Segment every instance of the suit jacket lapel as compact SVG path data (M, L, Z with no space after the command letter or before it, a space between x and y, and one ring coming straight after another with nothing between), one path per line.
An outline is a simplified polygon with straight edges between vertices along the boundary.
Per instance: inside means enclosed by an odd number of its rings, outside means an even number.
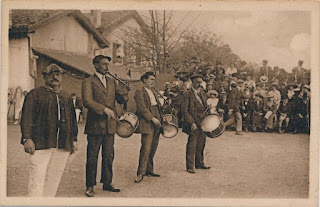
M97 86L104 92L107 94L107 90L104 86L101 81L96 74L94 74L93 79L93 83Z

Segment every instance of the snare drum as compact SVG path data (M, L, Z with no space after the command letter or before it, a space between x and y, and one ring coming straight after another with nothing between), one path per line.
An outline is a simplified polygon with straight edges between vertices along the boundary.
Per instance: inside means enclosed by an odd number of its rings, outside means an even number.
M205 117L201 123L201 128L202 130L208 137L213 138L219 137L224 131L225 130L225 126L222 123L219 116L216 114L211 114L206 117Z
M123 138L127 138L131 136L135 131L137 128L139 124L139 120L137 116L133 113L129 112L125 112L123 116L121 116L117 122L117 129L116 131L117 135Z
M177 135L178 131L178 123L177 118L173 115L171 114L167 114L163 116L164 123L162 127L163 129L162 135L166 138L172 138Z

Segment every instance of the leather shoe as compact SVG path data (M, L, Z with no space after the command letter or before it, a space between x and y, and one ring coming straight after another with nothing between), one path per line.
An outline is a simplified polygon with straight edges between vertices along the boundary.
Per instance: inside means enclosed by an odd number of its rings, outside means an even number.
M147 173L146 171L146 175L154 177L160 177L160 174L157 174L152 171L148 171Z
M187 169L187 172L195 174L193 173L195 173L194 169Z
M196 169L210 169L212 167L209 166L203 165L199 167L196 167Z
M95 194L94 189L93 187L87 187L85 193L86 196L89 197L94 197Z
M143 175L138 175L134 181L136 183L138 183L142 181L143 179Z
M120 192L120 189L115 188L113 185L109 184L104 184L103 186L103 190L107 191L116 192Z

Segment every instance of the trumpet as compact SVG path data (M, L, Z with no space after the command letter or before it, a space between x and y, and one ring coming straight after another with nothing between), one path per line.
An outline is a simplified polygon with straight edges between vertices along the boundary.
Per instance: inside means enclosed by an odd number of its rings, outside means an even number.
M122 84L129 90L130 90L130 88L129 83L126 82L122 80L108 71L107 74L108 74L116 80Z

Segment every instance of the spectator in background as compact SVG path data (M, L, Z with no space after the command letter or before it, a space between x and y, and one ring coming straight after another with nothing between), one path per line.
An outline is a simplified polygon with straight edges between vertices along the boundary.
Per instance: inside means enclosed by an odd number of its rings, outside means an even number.
M310 127L310 100L307 94L308 93L303 93L302 98L298 98L294 110L295 110L296 118L295 122L294 133L299 133L303 132L305 133L309 133Z
M254 91L256 87L256 84L254 80L252 80L250 75L249 75L247 76L246 77L246 81L244 81L243 85L244 89L245 87L249 87L250 91Z
M303 62L304 61L300 60L299 59L298 66L293 68L292 71L293 78L293 82L301 86L302 85L305 83L306 73L306 69L302 68Z
M171 83L169 82L165 82L164 85L165 89L164 87L164 96L169 97L169 95L171 88Z
M268 95L273 96L273 99L277 106L277 108L279 107L281 99L281 95L279 91L277 89L277 84L273 83L270 88L270 92L269 90Z
M269 77L269 72L271 71L271 67L267 65L268 63L268 61L267 60L263 60L263 65L264 66L260 67L259 72L260 77L263 76Z
M286 94L290 103L292 101L295 99L293 99L295 94L294 87L294 85L288 85L288 89Z
M222 62L218 60L216 63L216 67L214 68L213 73L216 77L217 82L218 81L222 81L223 77L225 73L225 70L222 66Z
M243 94L243 99L241 105L241 113L243 120L243 121L245 124L245 132L248 132L251 122L252 109L252 105L251 100L250 102L251 96L246 94L244 96Z
M225 74L231 77L235 74L236 74L238 70L237 69L235 65L235 63L231 62L230 65L231 66L227 68Z
M222 121L225 122L227 120L228 116L228 106L229 102L227 98L227 93L224 91L220 93L220 97L217 108L218 108L218 112L220 117L221 117Z
M12 123L16 125L20 123L21 117L21 113L23 105L23 104L25 97L24 93L21 87L22 86L20 86L16 88L14 96L14 114L15 112L14 117L15 121L16 122Z
M285 96L282 101L281 103L278 111L279 115L279 126L278 130L280 134L284 132L283 128L282 130L282 124L284 120L285 122L285 129L288 130L289 122L290 121L291 109L290 105L288 103L288 97Z
M266 125L265 126L265 130L266 132L270 132L274 129L274 125L276 118L277 106L276 101L273 100L274 96L269 94L268 93L267 100L264 104L264 108L263 109L265 113L265 117L264 115Z
M263 113L264 103L262 94L258 93L255 94L255 99L252 108L252 129L254 132L257 131L257 128L263 129L262 128Z
M77 93L72 93L71 96L75 110L77 123L79 123L80 118L80 114L81 114L83 108L82 101L76 94Z
M209 98L207 100L207 106L209 107L210 113L211 114L216 114L217 112L217 106L219 101L218 96L218 92L214 90L209 90L207 93Z

